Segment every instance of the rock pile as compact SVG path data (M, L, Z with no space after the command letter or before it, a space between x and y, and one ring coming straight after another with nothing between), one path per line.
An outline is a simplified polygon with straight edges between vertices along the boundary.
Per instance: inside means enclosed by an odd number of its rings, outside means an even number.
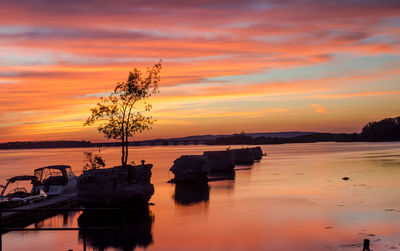
M223 151L208 151L204 152L204 156L206 156L209 160L211 167L211 171L230 171L234 169L235 165L235 160L234 153L230 150L227 150Z
M184 183L207 181L207 175L210 169L210 164L207 157L200 155L185 155L175 160L173 165L169 170L174 173L175 177L171 182L182 182Z
M100 169L85 171L78 179L77 187L78 191L78 200L82 205L92 207L123 207L140 208L144 206L148 206L148 202L154 193L154 186L150 182L152 164L148 164L146 165L131 166L123 167L119 166L114 168Z
M250 165L254 163L253 151L249 148L243 148L241 149L237 149L231 150L234 154L234 156L235 164L240 165Z
M235 179L235 165L250 165L254 163L254 160L260 160L263 156L261 147L252 147L254 148L229 149L222 151L207 151L202 155L188 155L182 156L174 161L174 165L170 169L176 177L169 182L178 183L189 183L206 181L210 180L214 181L219 180Z
M251 150L254 160L261 160L263 156L263 154L262 150L260 146L251 148L249 149Z

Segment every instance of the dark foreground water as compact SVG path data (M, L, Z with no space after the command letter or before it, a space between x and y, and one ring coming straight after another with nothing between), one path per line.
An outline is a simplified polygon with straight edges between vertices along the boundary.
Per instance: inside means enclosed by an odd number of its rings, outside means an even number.
M150 211L141 215L127 215L124 229L95 231L88 232L88 250L130 250L134 249L167 250L361 250L363 238L370 238L372 250L400 249L400 143L319 143L313 144L264 145L262 149L270 155L248 169L237 171L234 180L213 182L206 186L177 186L166 183L173 175L168 171L175 159L181 155L190 154L200 154L206 150L222 150L225 146L179 146L131 147L130 152L131 160L138 162L143 159L154 164L152 182L157 190L151 200L155 205L150 207ZM0 151L0 182L4 183L5 178L21 174L31 174L34 168L54 164L69 164L78 175L83 167L83 151L99 151L94 149L74 148L70 149L14 150ZM3 235L3 250L82 250L82 234L76 231L44 232L11 232ZM73 227L81 224L83 217L80 212L52 217L37 223L36 227ZM91 225L108 225L120 222L119 218L111 212L87 215ZM120 148L102 148L100 152L110 167L119 164ZM350 177L348 181L341 180L345 176Z

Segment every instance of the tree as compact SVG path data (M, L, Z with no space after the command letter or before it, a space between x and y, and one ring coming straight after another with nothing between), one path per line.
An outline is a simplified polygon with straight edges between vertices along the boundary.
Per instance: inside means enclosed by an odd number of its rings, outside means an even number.
M400 140L400 117L395 117L397 118L387 118L382 120L378 122L370 122L364 126L361 133L361 137L365 140L370 141L387 141Z
M86 164L85 165L83 168L85 170L93 170L98 169L105 166L105 162L101 156L97 155L93 155L93 153L91 152L86 152L86 151L84 152Z
M113 92L107 97L102 97L96 107L91 109L91 115L83 125L92 125L98 122L98 131L103 134L108 139L116 139L121 141L121 165L126 167L128 159L128 149L129 139L139 132L150 129L155 121L151 116L147 115L153 107L147 101L152 95L159 92L158 85L160 81L161 61L150 68L147 68L147 73L145 77L140 70L135 68L129 72L128 78L126 82L117 83Z

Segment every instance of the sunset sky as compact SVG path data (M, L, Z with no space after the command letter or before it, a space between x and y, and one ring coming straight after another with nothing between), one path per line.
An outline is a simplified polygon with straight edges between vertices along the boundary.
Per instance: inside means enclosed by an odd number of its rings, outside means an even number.
M158 120L151 131L139 135L137 139L161 138L205 134L227 134L240 132L305 131L338 132L358 132L366 122L400 115L400 0L331 0L207 1L151 0L143 1L91 0L87 1L21 0L0 0L0 142L32 140L78 140L105 141L94 127L82 127L99 97L110 92L118 81L124 81L133 67L143 68L154 65L162 58L163 64L160 93L152 98L153 116Z

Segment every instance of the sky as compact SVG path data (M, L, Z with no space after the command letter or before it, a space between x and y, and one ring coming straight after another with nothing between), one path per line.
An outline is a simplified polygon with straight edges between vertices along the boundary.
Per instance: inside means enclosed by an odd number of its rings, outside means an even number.
M94 127L82 126L100 97L109 94L118 82L126 80L129 71L136 67L143 70L162 60L160 92L149 100L153 105L152 116L158 120L150 131L137 135L136 140L207 134L227 134L243 132L313 131L324 132L359 132L365 123L400 115L400 1L396 0L256 0L210 1L152 0L140 1L118 0L57 1L51 0L0 0L0 142L35 140L90 140L96 142L105 140Z

